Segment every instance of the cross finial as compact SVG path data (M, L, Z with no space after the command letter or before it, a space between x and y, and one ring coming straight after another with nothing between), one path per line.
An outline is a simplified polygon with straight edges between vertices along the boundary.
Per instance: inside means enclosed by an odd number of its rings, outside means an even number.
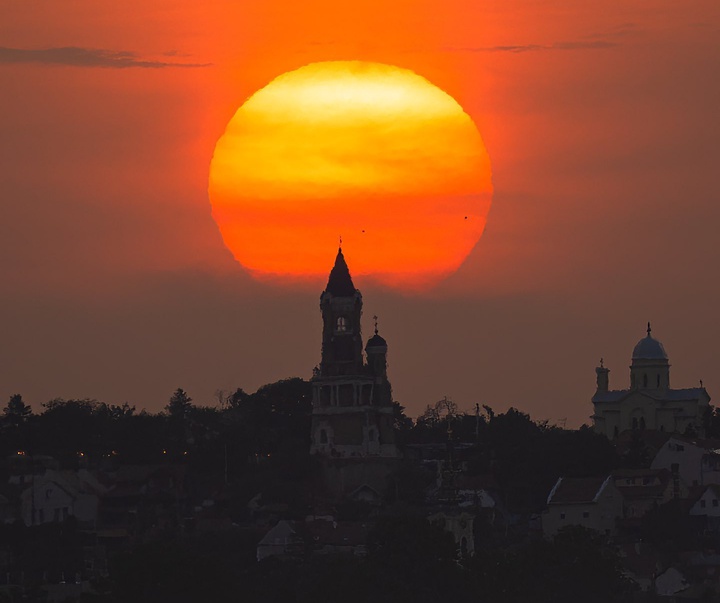
M648 320L647 327L647 332L649 338L651 334L651 325L649 321Z
M377 336L378 333L378 316L376 315L373 316L374 324L374 331Z
M600 367L603 368L604 368L604 360L601 356L600 361Z
M342 237L340 234L339 239L339 247L341 250L342 246Z

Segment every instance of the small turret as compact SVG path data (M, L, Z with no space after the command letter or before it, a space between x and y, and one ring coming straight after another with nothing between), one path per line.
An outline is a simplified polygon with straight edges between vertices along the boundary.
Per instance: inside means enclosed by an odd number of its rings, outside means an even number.
M609 370L604 366L604 362L602 357L600 360L600 366L596 367L597 383L597 392L607 392L609 388Z
M368 341L365 349L367 356L368 364L370 371L373 376L384 380L387 376L387 343L385 339L379 335L377 321L378 317L374 315L375 326L374 335Z

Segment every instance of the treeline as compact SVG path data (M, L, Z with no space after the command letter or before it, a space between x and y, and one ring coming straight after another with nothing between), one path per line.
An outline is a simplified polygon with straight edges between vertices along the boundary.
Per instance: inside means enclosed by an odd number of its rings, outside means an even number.
M301 479L315 466L310 456L311 384L298 377L267 384L250 395L241 389L222 398L216 407L197 406L182 389L175 390L161 413L149 413L128 405L116 406L93 400L53 400L43 405L42 411L35 414L19 395L11 397L0 418L0 454L4 459L19 454L29 457L47 456L57 460L63 468L92 467L169 462L181 462L205 477L217 476L231 482L247 473L249 468L262 466L263 473L293 480ZM400 404L394 403L396 437L400 445L445 444L451 457L453 447L463 443L467 475L492 475L497 480L509 509L518 512L540 511L556 477L598 475L611 471L621 463L609 441L586 426L572 431L536 421L514 408L498 415L487 405L478 413L461 413L451 401L445 399L429 407L415 422L408 418ZM429 476L409 462L399 475L392 495L409 502L420 502Z
M0 455L4 458L19 456L36 459L44 456L53 458L64 468L90 467L97 468L119 464L138 464L181 462L196 468L206 475L232 475L253 463L270 465L291 472L308 457L311 407L311 385L298 377L266 385L250 395L239 388L216 407L197 406L182 389L175 390L162 413L147 413L127 404L116 406L94 400L56 399L44 404L41 412L35 414L19 395L11 397L0 418Z

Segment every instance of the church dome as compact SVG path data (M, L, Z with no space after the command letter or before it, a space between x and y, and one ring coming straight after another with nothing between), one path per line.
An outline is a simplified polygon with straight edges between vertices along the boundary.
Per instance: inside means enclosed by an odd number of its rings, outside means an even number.
M662 343L651 336L651 332L650 323L648 323L647 336L639 341L633 350L632 359L635 360L668 360L667 354Z
M373 348L387 348L387 341L376 332L367 342L366 349Z

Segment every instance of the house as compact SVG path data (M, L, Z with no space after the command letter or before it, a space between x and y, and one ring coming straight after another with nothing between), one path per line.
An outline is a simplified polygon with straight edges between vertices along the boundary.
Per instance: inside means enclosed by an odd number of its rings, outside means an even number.
M104 494L101 501L100 528L98 535L109 545L121 544L127 538L144 534L151 530L180 530L186 497L185 486L185 466L170 464L157 464L155 465L122 465L109 478L112 482L111 486Z
M338 522L331 518L309 518L304 522L281 520L266 533L257 545L257 560L261 561L269 557L291 557L295 558L307 554L338 554L351 555L359 557L364 556L367 552L366 544L368 531L368 525L361 522Z
M675 567L670 567L658 576L655 581L655 590L658 596L663 597L671 597L687 589L690 585L683 573Z
M720 448L720 442L694 439L681 436L673 436L667 440L657 453L651 464L651 469L668 469L677 481L676 488L681 490L688 487L705 485L711 483L720 483L720 456L717 452Z
M720 485L711 484L706 486L699 497L694 503L690 509L689 514L693 516L702 516L720 518Z
M614 485L622 495L623 501L623 517L627 519L640 518L650 511L669 501L673 498L674 490L670 472L665 469L627 469L615 471L612 475Z
M97 519L100 496L108 489L85 469L77 471L63 471L49 470L39 476L34 476L29 486L21 493L21 516L25 525L38 525L46 523L63 521L72 515L81 523L95 525Z
M605 477L573 478L559 478L548 496L547 507L542 517L543 534L549 537L554 536L562 528L569 525L579 525L596 531L602 534L610 535L615 532L617 519L623 516L623 497L616 487L612 476Z
M355 521L337 521L325 519L315 519L302 524L301 532L306 536L311 552L318 554L345 554L363 558L367 553L367 540L369 529L368 523Z
M277 524L270 529L260 541L257 546L256 557L259 562L269 557L297 556L303 553L305 548L304 540L297 527L297 522L285 520L280 520Z

